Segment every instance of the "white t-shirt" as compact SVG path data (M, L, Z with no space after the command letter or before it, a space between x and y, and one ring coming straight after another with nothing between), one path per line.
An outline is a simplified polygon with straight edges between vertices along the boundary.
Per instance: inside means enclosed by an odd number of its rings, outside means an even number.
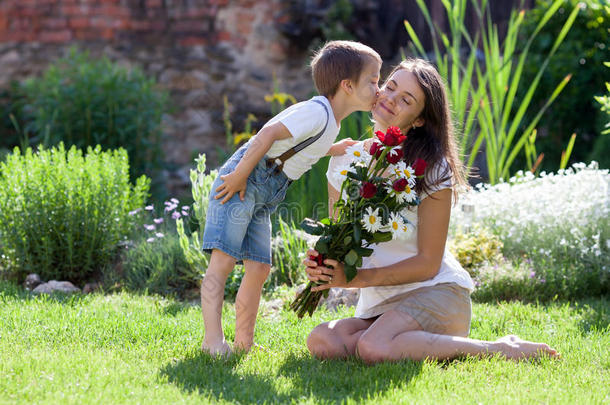
M355 314L356 318L363 315L370 317L378 315L384 311L383 307L373 308L384 301L393 297L418 288L436 285L442 283L454 283L473 292L474 284L470 276L448 250L446 247L438 274L433 278L425 281L399 285L367 287L360 290L360 295ZM417 239L418 211L416 206L410 208L405 216L415 227L406 240L392 240L387 242L371 245L374 251L371 256L363 258L362 269L388 266L418 254ZM347 155L331 157L327 174L328 181L335 189L340 190L341 186L333 176L334 171L341 165L349 163L351 157ZM426 179L433 180L444 173L448 162L444 161L426 173ZM449 179L431 188L431 193L447 188L451 188L451 180ZM429 195L420 195L422 200ZM429 184L434 184L430 180Z
M325 156L337 137L340 128L337 124L332 108L327 98L323 96L316 96L309 100L294 104L278 114L265 124L266 126L280 121L291 132L292 138L275 141L267 153L268 157L276 157L302 142L314 136L323 129L327 119L327 114L323 106L312 100L318 100L324 103L328 110L328 123L324 132L320 138L284 162L283 170L290 179L295 180L311 168L321 157Z

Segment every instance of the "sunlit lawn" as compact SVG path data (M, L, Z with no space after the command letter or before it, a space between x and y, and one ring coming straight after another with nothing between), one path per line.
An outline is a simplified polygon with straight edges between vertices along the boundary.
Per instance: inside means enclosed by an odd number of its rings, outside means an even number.
M7 403L314 403L445 403L608 403L610 399L610 300L600 299L543 305L513 303L475 304L471 333L474 338L493 339L510 332L528 339L548 342L562 353L564 359L516 363L497 358L456 360L451 362L404 362L370 367L356 360L321 362L310 358L304 344L307 333L319 322L352 314L354 309L345 309L337 313L320 311L311 319L298 320L290 311L274 312L262 306L255 340L269 349L228 360L214 360L200 353L202 326L199 307L161 298L125 294L64 297L35 297L12 285L0 284L0 403ZM234 310L229 303L225 309L225 329L230 339L233 334Z

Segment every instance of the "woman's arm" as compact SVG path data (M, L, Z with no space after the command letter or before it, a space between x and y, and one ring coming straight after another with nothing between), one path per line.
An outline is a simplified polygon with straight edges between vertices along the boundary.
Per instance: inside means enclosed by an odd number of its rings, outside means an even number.
M445 189L434 193L430 197L423 199L418 208L418 253L414 256L388 266L366 269L359 269L355 278L347 284L343 272L342 265L331 259L327 259L325 263L336 268L335 270L323 267L315 268L315 262L308 260L303 261L305 265L312 268L308 269L309 280L319 279L328 282L332 277L332 282L315 288L320 290L332 287L359 288L377 286L397 285L424 281L434 277L438 274L444 252L448 231L450 217L452 189Z

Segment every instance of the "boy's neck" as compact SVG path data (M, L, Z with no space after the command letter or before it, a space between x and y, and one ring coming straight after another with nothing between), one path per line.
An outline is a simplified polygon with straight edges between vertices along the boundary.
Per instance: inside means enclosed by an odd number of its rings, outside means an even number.
M354 106L351 105L341 92L337 92L333 97L327 97L332 108L335 119L338 127L340 125L341 121L355 111Z

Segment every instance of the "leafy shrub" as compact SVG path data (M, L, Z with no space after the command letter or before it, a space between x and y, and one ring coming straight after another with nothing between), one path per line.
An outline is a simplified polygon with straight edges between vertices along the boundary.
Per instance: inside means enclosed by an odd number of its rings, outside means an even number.
M130 160L130 172L132 180L142 174L147 174L155 180L162 163L161 143L161 119L167 104L167 94L156 88L154 80L147 78L138 68L126 69L105 58L94 60L87 54L72 49L67 57L54 62L44 73L42 77L28 79L21 86L25 99L21 117L25 123L24 132L32 134L31 143L41 143L47 147L63 141L67 147L74 145L81 149L99 144L105 149L125 148Z
M474 277L475 289L472 295L473 300L481 302L502 300L506 301L513 300L531 301L552 299L555 295L554 291L549 292L546 288L546 280L536 274L529 261L518 260L513 262L502 260L495 264L484 263L477 268L477 273Z
M294 222L288 223L279 218L279 230L273 239L272 243L273 265L272 271L269 279L266 283L274 288L281 285L293 286L306 281L304 269L302 262L308 247L308 234L296 228Z
M501 250L503 245L499 238L486 229L478 226L472 232L464 232L458 231L449 242L449 249L464 268L473 276L477 274L477 268L486 263L494 265L503 259Z
M521 99L526 94L527 86L536 75L540 65L548 53L563 24L576 6L581 8L577 17L570 31L552 59L539 84L539 92L534 95L530 116L534 116L545 101L544 95L549 94L557 83L568 74L572 74L572 78L561 94L540 121L539 128L546 130L540 131L537 139L538 151L546 154L541 166L546 170L554 170L561 153L572 133L577 133L577 140L572 155L574 161L588 161L592 158L590 154L604 124L602 114L592 97L600 94L608 75L602 62L610 60L610 35L607 28L609 18L607 2L600 0L564 0L561 12L554 15L540 33L532 45L528 62L525 66L522 79L523 85L518 94ZM553 0L537 0L535 7L526 13L523 32L525 37L532 33ZM597 156L605 158L599 162L602 168L610 167L610 155L606 152Z
M99 146L94 149L88 148L85 157L80 149L73 147L67 152L61 142L58 147L49 149L41 148L36 154L29 148L22 154L17 147L0 166L0 236L2 253L15 263L10 270L17 278L22 278L30 272L36 272L44 279L66 279L78 282L86 279L96 271L110 262L116 251L117 244L129 234L134 220L127 214L144 204L150 181L142 175L134 185L130 184L128 158L125 150L102 152Z
M126 287L131 290L144 291L155 294L172 295L185 298L196 294L201 282L202 274L193 270L187 261L181 248L178 235L174 232L166 234L163 238L154 238L142 239L132 248L127 249L123 256L123 267Z
M596 295L610 292L610 264L608 260L610 249L610 175L608 170L599 170L594 162L588 166L580 163L567 170L561 170L556 174L542 173L538 179L529 172L521 172L507 182L493 186L483 185L465 196L460 203L475 206L474 223L487 228L503 241L503 254L511 260L527 257L531 262L538 276L546 280L545 287L560 297L568 298L586 295ZM452 216L452 233L457 232L457 225L469 221L460 210L455 210Z

